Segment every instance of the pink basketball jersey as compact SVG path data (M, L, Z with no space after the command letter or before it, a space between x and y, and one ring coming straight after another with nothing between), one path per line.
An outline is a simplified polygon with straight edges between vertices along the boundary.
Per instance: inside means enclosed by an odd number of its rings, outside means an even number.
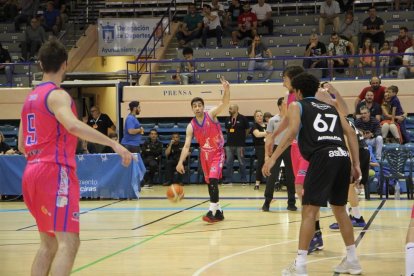
M26 99L22 110L21 117L24 145L27 157L28 163L52 163L64 165L75 168L76 164L74 156L76 151L77 139L74 135L70 134L57 120L52 112L48 108L47 103L47 99L50 93L55 90L59 90L58 93L67 93L51 82L40 83L34 90L29 93ZM71 110L77 117L76 107L72 100Z
M287 107L289 107L290 103L294 102L296 101L296 97L294 92L290 93L289 91L287 99Z
M199 124L196 118L192 118L191 124L193 128L193 132L196 139L199 144L202 151L207 152L215 151L223 148L224 144L224 138L222 132L220 123L212 120L207 112L204 112L204 118L202 124Z

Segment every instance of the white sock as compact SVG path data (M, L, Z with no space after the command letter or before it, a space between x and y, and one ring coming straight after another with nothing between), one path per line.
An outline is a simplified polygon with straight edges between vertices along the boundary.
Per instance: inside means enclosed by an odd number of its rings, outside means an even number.
M351 262L356 261L357 261L356 248L355 244L348 246L346 246L347 258L347 260Z
M344 206L346 207L347 216L351 215L350 214L350 212L348 206L348 205ZM351 206L351 208L352 208L352 207Z
M361 214L360 211L359 206L355 207L351 207L351 211L354 218L355 217L356 219L360 219L361 218Z
M406 249L405 247L406 255L405 259L406 267L406 275L410 276L414 274L414 242L411 242L406 244Z
M214 203L210 202L210 205L209 210L212 211L213 215L215 215L216 211L218 208L218 203Z
M306 265L308 252L307 250L298 250L296 259L296 263L298 266L302 266Z

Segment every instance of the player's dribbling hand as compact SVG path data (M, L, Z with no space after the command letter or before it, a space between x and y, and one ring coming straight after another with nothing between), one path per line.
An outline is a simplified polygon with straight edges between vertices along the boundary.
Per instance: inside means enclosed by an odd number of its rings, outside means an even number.
M185 173L185 171L184 167L182 163L178 163L180 164L177 164L176 169L178 173L183 174Z
M125 148L123 146L119 144L115 144L115 145L113 148L114 151L118 154L119 154L122 160L122 165L126 167L128 167L130 164L132 160L133 156L131 152L130 152ZM135 156L134 159L136 160Z
M271 175L270 171L273 166L274 166L275 162L272 158L270 158L266 160L265 163L262 168L262 174L267 177Z

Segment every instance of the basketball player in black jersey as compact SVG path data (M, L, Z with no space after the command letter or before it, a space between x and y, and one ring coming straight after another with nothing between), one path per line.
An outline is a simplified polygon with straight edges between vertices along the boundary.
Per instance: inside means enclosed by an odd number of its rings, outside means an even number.
M345 119L344 115L339 113L334 107L314 98L319 86L318 79L307 73L302 73L292 79L292 86L299 101L290 105L288 110L289 122L289 127L279 146L263 168L264 175L268 176L270 170L279 156L290 144L293 139L298 135L299 148L303 157L310 162L304 185L304 192L302 204L302 220L300 230L298 252L295 260L287 269L283 270L282 275L307 275L306 264L309 244L314 234L314 225L315 217L321 206L327 206L328 201L339 224L341 233L346 246L347 252L346 258L335 268L335 272L340 273L360 274L362 269L357 258L352 224L346 212L346 207L351 168L354 179L360 180L361 173L359 162L358 142L355 133ZM347 138L350 154L345 143L344 134Z

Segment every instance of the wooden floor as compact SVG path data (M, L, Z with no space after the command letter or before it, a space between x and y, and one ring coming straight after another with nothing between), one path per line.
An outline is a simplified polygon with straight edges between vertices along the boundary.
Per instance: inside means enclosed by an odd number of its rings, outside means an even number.
M276 192L277 199L271 204L271 212L267 213L261 211L264 186L258 191L254 191L252 186L226 186L220 188L221 204L224 208L225 221L210 226L200 219L208 207L207 188L203 185L185 187L186 198L175 205L164 198L166 188L158 186L153 189L143 190L141 200L129 200L81 201L81 245L72 274L81 275L280 275L282 269L292 262L296 254L298 233L300 222L300 211L294 212L286 211L286 192ZM365 230L355 228L355 236L357 240L357 249L365 275L402 275L404 271L404 251L405 237L410 216L412 201L391 199L384 201L375 198L369 201L362 199L360 204L363 215L368 224ZM22 202L0 202L0 275L29 275L30 266L39 244L38 233L33 220ZM332 268L339 263L344 255L344 248L339 232L330 230L329 226L334 220L329 208L323 208L321 214L321 223L325 245L325 249L308 256L308 275L334 275Z

